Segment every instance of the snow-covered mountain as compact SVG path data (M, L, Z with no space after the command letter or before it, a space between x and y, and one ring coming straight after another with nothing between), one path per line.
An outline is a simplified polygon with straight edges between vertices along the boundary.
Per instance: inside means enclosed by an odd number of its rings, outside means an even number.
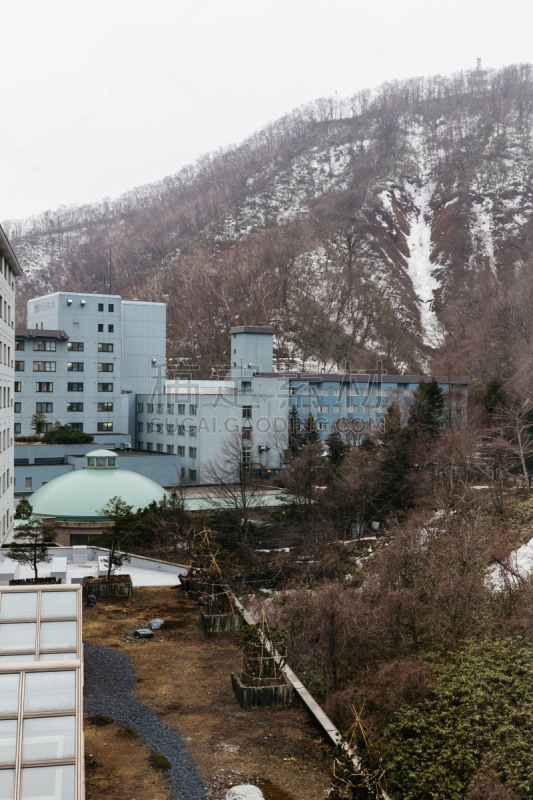
M524 356L533 327L525 300L533 293L530 253L533 230L533 69L527 64L492 72L480 71L386 85L373 94L365 92L340 103L328 98L297 110L255 134L238 147L211 155L161 182L136 189L115 201L62 209L21 221L3 223L25 270L20 299L52 289L107 290L111 252L114 289L126 297L168 301L170 355L190 359L206 375L226 360L227 328L233 324L274 324L278 331L277 354L281 366L369 368L378 356L386 358L389 370L447 369L470 374L481 380L516 365Z

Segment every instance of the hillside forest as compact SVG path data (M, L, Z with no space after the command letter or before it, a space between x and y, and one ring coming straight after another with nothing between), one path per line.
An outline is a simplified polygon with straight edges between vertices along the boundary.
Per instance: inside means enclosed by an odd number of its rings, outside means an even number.
M533 499L531 483L533 464L533 275L531 249L533 230L533 66L515 65L496 71L483 70L398 82L342 100L325 99L293 111L240 144L211 155L156 184L135 189L118 199L4 223L26 273L20 291L25 298L56 289L108 291L111 269L113 290L128 298L168 302L168 354L172 364L206 378L225 370L229 327L236 324L274 325L277 368L367 371L383 360L389 373L471 376L469 408L452 414L438 381L421 382L411 398L396 398L385 414L384 424L356 441L334 430L325 456L312 423L291 412L287 469L275 480L286 505L271 515L259 511L257 481L240 456L219 486L220 509L207 519L186 513L183 493L143 511L134 550L170 560L201 559L206 526L223 578L252 610L264 609L286 643L288 662L347 737L362 762L358 771L340 757L328 800L517 800L533 797Z

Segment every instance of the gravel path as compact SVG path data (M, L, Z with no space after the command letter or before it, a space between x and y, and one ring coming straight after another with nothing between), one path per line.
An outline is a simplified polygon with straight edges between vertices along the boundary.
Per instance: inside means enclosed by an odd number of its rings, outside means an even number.
M142 703L133 696L136 680L131 662L128 657L109 648L84 643L84 666L85 676L84 699L84 712L93 715L99 714L112 717L119 724L133 728L154 752L167 758L172 765L171 769L165 774L169 777L172 789L180 800L206 800L206 791L197 766L188 754L179 734L166 726L155 711Z

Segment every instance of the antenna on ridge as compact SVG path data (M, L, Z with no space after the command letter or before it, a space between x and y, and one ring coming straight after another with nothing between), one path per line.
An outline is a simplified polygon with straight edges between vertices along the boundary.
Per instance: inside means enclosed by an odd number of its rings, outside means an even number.
M481 70L481 58L478 57L477 60L477 69L478 71Z

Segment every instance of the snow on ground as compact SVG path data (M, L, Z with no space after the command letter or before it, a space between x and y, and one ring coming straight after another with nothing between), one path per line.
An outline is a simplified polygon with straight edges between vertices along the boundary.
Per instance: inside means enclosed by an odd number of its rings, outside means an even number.
M407 240L409 255L407 262L407 270L418 298L425 343L430 345L435 343L438 335L438 320L433 308L434 294L439 287L439 283L433 274L434 266L431 261L431 214L430 203L435 187L432 182L427 182L420 187L405 181L405 189L410 198L414 208L408 219L410 230Z
M520 578L525 578L533 572L533 538L512 553L509 558L509 566L512 572L508 572L502 573L502 569L498 564L489 569L488 581L495 590L503 589L506 581L510 581L511 585L516 585Z

